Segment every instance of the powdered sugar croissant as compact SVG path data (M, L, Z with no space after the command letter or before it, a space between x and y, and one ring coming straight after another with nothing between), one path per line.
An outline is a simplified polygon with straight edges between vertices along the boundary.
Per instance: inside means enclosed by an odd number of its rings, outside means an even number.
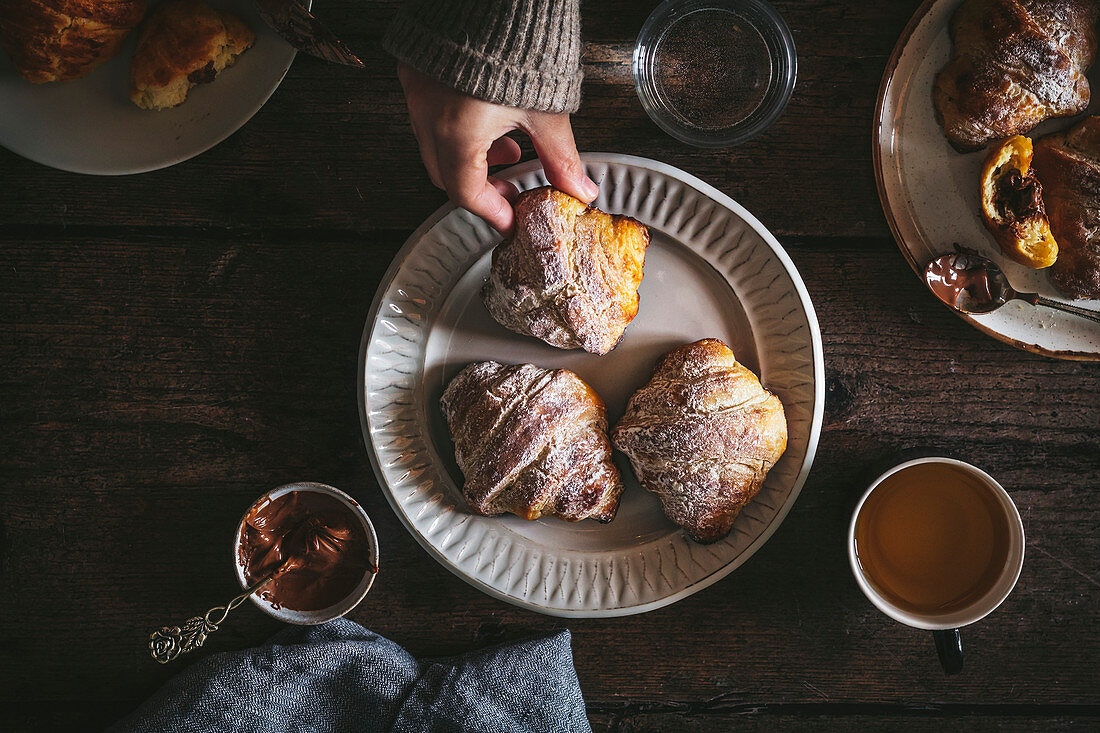
M667 516L699 542L710 543L727 536L739 511L758 493L766 475L786 449L787 429L782 403L764 388L753 373L737 362L733 352L721 340L705 339L672 350L658 361L651 380L631 397L625 414L612 433L613 444L629 457L641 486L659 496Z
M488 516L511 512L527 521L553 515L570 522L590 518L607 523L615 516L623 486L617 469L612 462L605 407L599 396L572 371L544 369L531 364L507 365L491 361L468 365L447 386L440 402L455 447L455 458L465 477L463 493L474 512Z
M952 15L950 30L954 46L953 57L937 76L932 90L936 116L952 146L963 152L980 149L991 141L1026 133L1046 119L1078 114L1089 106L1090 88L1086 73L1097 56L1097 3L1092 0L965 0Z
M541 339L552 345L567 349L582 348L594 354L606 354L614 348L638 310L638 288L642 280L645 251L650 238L646 227L631 218L607 214L553 188L545 187L521 193L515 204L516 234L498 246L493 253L490 277L481 296L492 317L508 329Z

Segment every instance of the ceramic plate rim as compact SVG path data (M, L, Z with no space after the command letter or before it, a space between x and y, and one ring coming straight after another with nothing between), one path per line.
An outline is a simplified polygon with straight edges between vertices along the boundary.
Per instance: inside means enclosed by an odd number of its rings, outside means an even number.
M453 203L446 204L434 212L415 230L395 256L379 284L366 320L360 343L356 388L361 430L371 465L382 492L403 526L429 555L453 574L489 596L516 606L551 616L570 618L605 618L635 615L670 605L710 586L728 575L759 550L781 525L802 490L815 458L824 414L824 357L819 325L808 291L793 262L771 232L754 216L730 197L695 176L670 165L642 157L615 153L583 153L581 157L583 163L601 163L634 166L672 178L695 189L703 196L732 211L767 244L784 270L790 277L809 328L814 378L814 402L805 456L785 501L764 530L746 547L726 564L683 588L658 599L638 604L594 609L572 609L546 606L508 594L468 574L446 557L409 522L382 472L377 449L371 436L366 409L366 372L367 352L374 333L381 304L389 286L416 245L438 222L457 208ZM542 169L539 160L532 160L502 171L497 177L508 179Z
M883 113L887 96L893 82L900 59L914 32L936 4L950 0L924 0L908 21L893 48L883 73L877 93L873 123L872 148L875 182L879 201L895 243L915 273L920 277L923 268L915 259L905 244L887 194L883 171ZM1048 357L1066 360L1095 362L1100 360L1100 353L1050 349L1013 338L981 323L967 314L948 308L953 313L979 331L1013 347L1032 353Z

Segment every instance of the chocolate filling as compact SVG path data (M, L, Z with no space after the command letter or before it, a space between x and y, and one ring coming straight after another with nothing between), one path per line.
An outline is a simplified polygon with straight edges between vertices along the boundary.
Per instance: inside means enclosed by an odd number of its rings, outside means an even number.
M1010 223L1045 216L1045 212L1041 196L1042 188L1038 180L1031 175L1022 176L1018 170L1013 169L996 180L994 198L994 207L1000 217Z
M212 82L216 77L217 73L215 69L214 62L210 61L203 67L190 72L187 79L194 84L199 84Z

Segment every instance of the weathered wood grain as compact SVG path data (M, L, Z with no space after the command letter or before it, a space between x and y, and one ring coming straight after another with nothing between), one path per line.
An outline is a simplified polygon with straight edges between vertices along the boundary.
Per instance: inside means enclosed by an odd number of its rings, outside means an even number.
M828 381L827 418L815 467L792 513L762 551L728 579L672 607L626 619L561 621L517 609L482 595L432 561L402 528L378 489L361 443L354 396L359 335L377 282L404 233L310 235L272 232L194 233L72 230L0 240L0 397L5 423L0 439L0 552L5 602L0 613L0 671L4 700L140 700L172 672L147 660L143 639L151 628L196 613L234 594L229 543L237 519L254 497L270 486L301 478L333 483L361 499L375 520L383 550L382 576L354 618L422 655L444 655L519 636L568 626L574 634L577 669L596 720L623 730L673 730L688 718L698 731L741 719L742 705L1100 705L1100 542L1094 480L1100 472L1100 379L1095 366L1033 357L981 336L929 297L889 240L786 243L814 298L825 341ZM930 449L974 461L1003 482L1020 506L1028 532L1027 560L1018 589L998 612L964 633L968 669L956 679L941 675L928 635L886 621L859 593L848 571L842 542L851 505L874 465L907 449ZM206 654L258 643L279 625L247 606L210 640ZM715 698L729 709L692 713L690 707Z
M338 485L362 500L376 523L382 549L381 578L353 618L422 655L445 655L564 626L572 630L577 667L595 730L616 732L751 729L1094 729L1100 714L1100 514L1095 495L1100 466L1100 369L1029 355L982 336L930 298L889 240L874 190L870 161L871 109L888 52L918 0L889 3L777 2L799 44L799 86L784 118L760 138L732 151L696 151L665 136L646 118L635 96L628 62L635 34L655 2L585 1L585 103L573 122L581 148L645 155L682 167L735 196L783 238L811 293L824 336L828 409L815 468L786 522L753 559L717 585L664 610L625 619L562 621L514 608L478 592L432 561L396 520L374 478L359 433L355 385L359 337L376 285L407 234L444 200L424 178L391 66L376 44L397 3L331 0L321 14L369 63L365 74L299 58L278 93L245 128L211 151L175 168L135 177L95 178L52 171L0 150L0 650L0 719L6 730L100 727L131 709L174 671L149 661L143 644L150 629L188 617L235 594L229 543L240 514L263 489L305 478ZM1003 608L965 632L966 670L952 679L940 673L928 634L896 625L871 608L849 576L843 541L852 503L879 466L911 452L939 452L972 461L1002 481L1022 510L1028 539L1023 577ZM280 626L251 606L242 607L195 657L259 643Z
M361 230L384 228L412 229L445 198L428 184L405 116L403 99L389 58L379 49L380 36L397 3L332 0L317 12L365 59L369 69L359 72L299 56L277 93L244 128L208 153L169 169L131 177L88 177L50 170L0 149L0 224L100 225L105 224L241 227L322 227ZM636 98L630 60L637 32L655 3L608 0L583 5L586 79L583 106L574 123L579 149L633 154L658 159L688 170L733 196L780 234L861 236L887 233L875 196L871 164L871 117L879 79L896 38L919 0L890 3L840 3L830 0L776 2L795 36L799 57L798 84L787 112L773 128L742 147L724 151L699 150L673 140L651 123Z
M680 712L629 713L622 716L590 711L590 721L596 733L715 733L731 731L768 731L871 730L939 733L944 730L991 731L1070 731L1095 729L1098 711L1092 708L1068 709L1062 713L1025 706L995 706L983 707L949 706L906 710L893 706L850 707L842 705L821 704L774 708L750 706L734 711L713 710L701 713L689 707Z
M703 703L655 704L635 703L619 706L589 706L590 723L596 733L722 733L732 730L763 731L786 730L802 731L837 730L908 731L938 733L946 729L974 731L1074 731L1095 729L1100 713L1095 706L959 705L912 707L889 705L868 705L820 704L723 706L720 701L713 704ZM46 702L23 702L0 705L0 715L10 731L71 730L102 729L128 712L131 705L125 701L73 701L62 707Z

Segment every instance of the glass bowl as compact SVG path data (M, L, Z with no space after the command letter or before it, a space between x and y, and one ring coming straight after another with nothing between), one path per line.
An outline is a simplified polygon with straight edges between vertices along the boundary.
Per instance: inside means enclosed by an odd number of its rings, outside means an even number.
M727 147L743 143L767 129L783 112L795 87L797 64L794 40L782 17L765 0L667 0L653 11L639 33L633 56L633 70L638 97L650 118L667 133L684 142L701 147Z

